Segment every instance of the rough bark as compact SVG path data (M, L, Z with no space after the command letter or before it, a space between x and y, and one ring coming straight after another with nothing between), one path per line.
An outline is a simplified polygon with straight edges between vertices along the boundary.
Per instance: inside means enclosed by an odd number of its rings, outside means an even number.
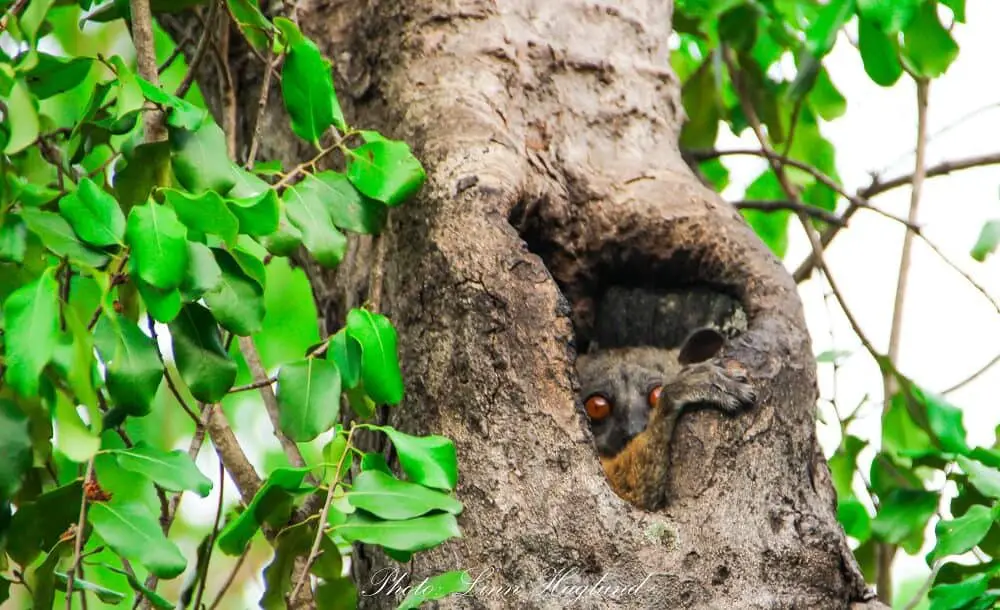
M390 424L413 433L439 433L454 439L459 453L462 538L417 556L404 567L414 582L446 570L465 569L479 579L471 595L444 599L440 607L613 608L816 608L875 607L835 518L835 495L815 435L815 365L794 282L733 208L699 183L681 159L676 138L683 120L678 83L668 64L671 6L664 1L594 2L567 0L446 1L442 0L325 1L299 2L300 24L336 63L338 91L349 121L409 142L429 173L419 199L395 210L377 248L368 238L353 239L348 258L332 276L313 271L320 308L331 330L371 293L372 276L379 285L379 308L397 325L408 393L402 406L386 412ZM677 432L668 507L658 515L638 511L619 499L607 486L575 394L574 351L592 338L597 301L607 288L620 285L652 288L705 287L738 299L747 317L747 329L731 341L726 354L751 370L761 400L756 410L733 419L706 412L686 416ZM363 593L375 590L372 578L391 561L370 549L359 549L353 567ZM639 587L625 595L560 593L563 585L592 585L602 580L603 586ZM264 143L267 154L299 155L289 140L272 136ZM255 85L241 79L238 96L250 117L256 104ZM363 594L362 607L395 607L399 598ZM264 133L283 120L275 104Z

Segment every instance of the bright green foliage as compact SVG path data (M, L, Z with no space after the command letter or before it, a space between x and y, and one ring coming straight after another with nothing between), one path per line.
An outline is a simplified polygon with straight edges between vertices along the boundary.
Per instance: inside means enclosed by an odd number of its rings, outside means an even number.
M298 442L310 441L323 432L331 428L338 418L340 410L341 383L339 370L333 362L317 358L312 358L282 366L278 378L277 398L280 409L280 428L290 438Z
M383 545L398 558L458 537L457 462L454 444L440 436L416 437L363 423L379 405L398 405L404 396L396 332L388 318L368 309L351 310L345 326L321 338L304 276L305 257L335 268L347 253L348 233L378 235L391 208L415 197L426 176L407 144L350 126L337 100L331 63L289 18L264 16L258 0L227 0L217 15L244 35L259 57L273 61L291 131L317 150L312 160L288 169L276 160L232 158L221 121L209 114L197 84L178 96L187 61L158 26L154 51L162 69L156 85L139 75L126 38L132 27L129 2L32 0L26 4L3 2L5 45L0 57L0 259L4 274L2 337L3 392L0 416L0 603L16 595L40 609L64 605L68 594L86 596L89 607L139 605L142 597L160 610L194 603L190 596L216 568L208 549L238 556L262 529L276 553L262 575L264 608L282 608L296 581L296 564L315 547L321 552L310 566L321 608L356 608L359 588L342 574L342 554L352 540ZM177 493L210 494L214 484L183 448L205 408L222 402L237 435L245 419L240 400L230 400L238 379L256 391L268 381L250 378L232 341L248 335L277 381L279 431L294 443L333 434L320 458L303 447L307 468L269 468L250 502L204 538L197 556L177 541L192 533L170 513ZM358 480L350 481L362 455L352 436L362 426L389 435L408 481L396 479L381 454L365 454ZM147 575L174 580L190 566L193 579L181 602L159 594ZM208 0L151 0L153 13L210 10ZM436 599L461 589L447 573L407 604ZM161 113L167 137L158 142L142 131L151 112ZM315 514L317 497L331 501L327 523L297 513L308 500ZM354 419L340 422L345 397ZM82 558L86 577L69 573ZM253 112L238 118L243 126L257 119Z

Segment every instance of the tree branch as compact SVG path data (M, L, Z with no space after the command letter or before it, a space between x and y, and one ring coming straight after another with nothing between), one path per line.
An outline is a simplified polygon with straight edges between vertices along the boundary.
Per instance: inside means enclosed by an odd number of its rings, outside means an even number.
M781 200L744 200L733 202L732 205L738 209L751 209L770 212L772 211L787 210L804 213L810 216L831 224L839 225L843 225L843 220L835 214L827 210L806 204L796 202Z
M184 97L194 82L196 72L209 46L213 33L213 25L215 21L219 6L218 2L211 2L211 4L200 39L188 65L188 69L182 81L176 90L175 95L180 98Z
M136 53L137 70L140 76L155 87L159 87L159 73L155 53L154 39L152 25L152 14L148 0L130 0L130 7L132 19L132 37ZM149 143L165 140L167 136L160 111L148 111L143 114L144 136L145 142Z

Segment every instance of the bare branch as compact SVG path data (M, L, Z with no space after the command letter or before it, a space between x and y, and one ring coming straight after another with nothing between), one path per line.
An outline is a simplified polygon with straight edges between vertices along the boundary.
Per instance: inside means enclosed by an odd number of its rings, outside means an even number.
M946 395L956 391L972 382L998 363L1000 363L1000 353L982 367L966 378L941 392L942 394Z
M13 6L0 18L0 33L6 30L10 17L16 17L27 4L28 0L17 0Z
M251 338L242 336L238 338L240 350L249 368L255 384L259 384L260 393L265 405L266 410L272 425L273 431L290 463L295 467L300 468L306 465L296 443L281 431L279 409L276 398L268 376L264 368L258 352ZM308 475L312 483L319 484L313 477Z
M72 596L74 583L76 575L80 568L81 557L81 553L83 545L83 534L86 523L87 493L87 484L92 480L94 469L94 461L92 457L88 462L84 478L83 492L82 494L78 522L76 526L74 546L73 562L67 576L66 590L65 597L67 610L72 610Z
M800 212L831 224L839 225L843 225L843 220L835 214L826 210L810 205L784 200L743 200L734 202L732 205L738 209L751 209L769 212L773 211L786 210Z
M130 7L132 19L132 37L136 53L137 70L139 75L155 87L159 87L159 74L156 59L152 23L152 14L150 9L149 0L130 0ZM166 139L166 131L163 121L163 113L156 111L144 112L143 118L144 130L144 138L147 143L161 141Z
M217 2L211 2L208 14L206 18L202 34L195 50L188 65L188 69L182 81L176 90L175 95L180 98L184 97L194 82L195 76L198 68L209 46L213 33L213 28L219 6Z

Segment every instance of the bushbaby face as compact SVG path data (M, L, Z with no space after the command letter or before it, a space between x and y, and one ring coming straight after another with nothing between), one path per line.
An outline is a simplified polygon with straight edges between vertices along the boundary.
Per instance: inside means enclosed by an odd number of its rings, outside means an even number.
M580 356L577 361L578 376L581 384L581 394L599 453L606 457L617 455L632 439L646 428L651 410L658 402L667 369L676 362L676 356L669 351L652 348L625 348L602 351L596 354Z

